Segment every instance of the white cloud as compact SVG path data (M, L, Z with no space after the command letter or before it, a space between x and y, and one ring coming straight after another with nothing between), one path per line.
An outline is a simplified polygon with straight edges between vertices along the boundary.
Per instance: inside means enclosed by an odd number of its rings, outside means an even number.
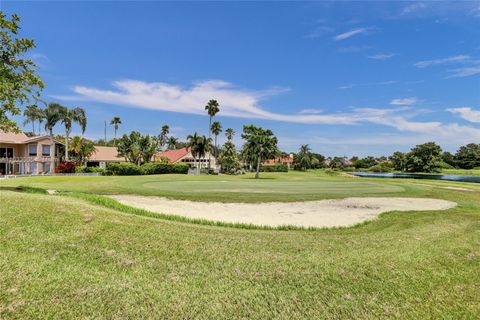
M369 30L369 28L357 28L346 32L342 33L338 35L333 38L335 41L339 41L347 39L356 35L367 33Z
M423 9L427 7L425 3L419 2L415 3L413 3L408 5L403 8L401 14L404 15L410 14L418 11Z
M480 110L473 110L472 108L468 107L462 107L458 108L451 108L446 110L450 112L458 115L465 120L474 123L480 123Z
M379 53L374 55L368 56L368 57L372 59L379 60L385 60L393 57L397 55L394 53Z
M321 109L316 109L310 108L308 109L304 109L299 112L299 114L319 114L323 113L323 110Z
M222 115L232 117L262 119L298 123L312 123L327 124L331 123L342 124L352 124L359 121L347 113L323 114L283 114L271 112L263 109L259 106L261 100L285 91L286 89L276 88L260 91L254 91L236 88L228 82L216 80L203 81L195 83L189 88L184 88L171 84L155 82L151 83L134 80L123 80L112 83L116 90L105 90L76 85L73 89L77 96L71 97L59 96L55 98L66 100L87 100L146 109L205 115L204 106L211 99L216 99L220 102Z
M415 66L419 68L423 68L435 65L439 65L451 63L468 62L471 58L471 57L467 55L458 55L449 57L446 58L429 60L419 61L414 64Z
M424 122L410 120L419 112L408 107L417 102L417 98L394 99L391 103L399 107L389 108L355 108L347 111L336 113L324 113L319 109L304 109L298 113L284 114L268 111L261 107L260 102L270 96L282 93L286 89L276 88L259 91L240 89L227 82L216 80L196 82L192 86L185 88L175 85L157 82L151 83L133 80L122 80L113 83L114 90L106 90L76 85L73 89L77 96L57 96L58 99L92 101L109 104L145 109L194 114L205 116L204 106L208 100L213 98L219 100L221 107L220 116L309 124L348 125L357 125L369 123L394 128L399 131L429 137L436 135L436 137L453 141L463 141L467 139L480 140L480 129L454 124L445 124L435 121ZM465 112L469 110L460 109L455 112Z
M391 105L406 106L410 106L416 104L418 101L419 100L415 97L411 97L407 98L393 99L390 103Z
M480 74L480 66L472 66L470 67L466 67L453 69L447 70L450 74L448 77L449 78L466 77L478 74Z

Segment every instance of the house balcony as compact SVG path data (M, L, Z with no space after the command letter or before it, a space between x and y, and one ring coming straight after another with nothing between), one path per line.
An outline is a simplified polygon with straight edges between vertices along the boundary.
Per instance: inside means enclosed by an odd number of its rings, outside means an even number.
M48 156L30 156L28 157L0 157L0 163L22 163L41 162L50 162L52 157ZM57 156L58 157L54 157L54 161L57 162L61 159Z

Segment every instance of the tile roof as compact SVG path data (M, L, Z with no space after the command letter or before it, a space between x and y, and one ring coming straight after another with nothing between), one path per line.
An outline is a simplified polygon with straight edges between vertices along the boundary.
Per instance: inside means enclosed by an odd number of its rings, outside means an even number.
M118 151L116 147L99 146L95 146L95 152L89 157L87 161L104 161L121 162L125 162L125 158L123 157L118 156Z
M154 157L157 159L164 158L168 158L169 162L174 163L176 162L185 156L190 152L189 148L184 148L173 150L168 150L164 152L160 152L156 153Z
M49 139L51 138L47 135L29 137L24 133L22 133L4 132L0 130L0 143L19 144L23 144L37 141L45 139ZM62 144L63 146L63 143L55 139L54 140L56 144Z
M23 143L30 138L24 133L20 133L6 132L0 131L0 143L13 143L17 144L18 143Z

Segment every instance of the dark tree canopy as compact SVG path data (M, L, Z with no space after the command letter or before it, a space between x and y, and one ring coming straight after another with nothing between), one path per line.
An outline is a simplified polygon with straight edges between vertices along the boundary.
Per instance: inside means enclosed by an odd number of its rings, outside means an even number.
M429 173L434 172L438 172L440 168L441 162L441 156L442 150L440 146L433 142L429 142L424 144L418 145L410 150L407 156L406 169L410 172L425 172Z

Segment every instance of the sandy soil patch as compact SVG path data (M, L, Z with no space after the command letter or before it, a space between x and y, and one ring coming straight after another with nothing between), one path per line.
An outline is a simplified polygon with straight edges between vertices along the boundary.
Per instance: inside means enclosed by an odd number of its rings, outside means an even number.
M178 200L174 200L158 197L127 195L116 195L110 197L123 204L134 207L156 212L206 220L272 226L292 225L306 227L330 227L349 226L376 218L381 213L391 211L408 211L445 210L455 207L456 203L444 200L431 199L380 197L335 199L315 201L297 202L238 203L201 202Z

